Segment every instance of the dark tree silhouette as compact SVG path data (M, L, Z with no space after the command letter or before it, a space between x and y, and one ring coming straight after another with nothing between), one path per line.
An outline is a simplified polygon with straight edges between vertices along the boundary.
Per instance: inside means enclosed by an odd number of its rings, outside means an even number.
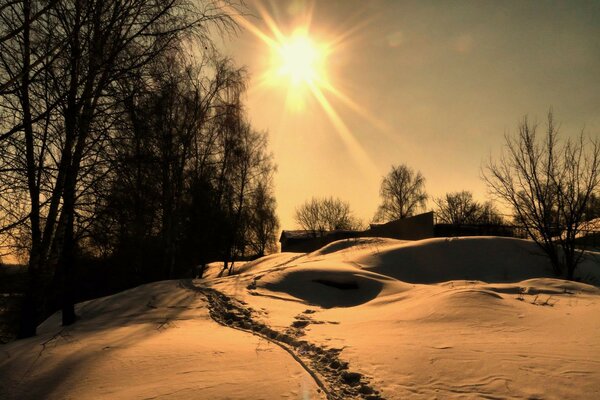
M586 221L590 221L595 219L600 218L600 193L592 193L589 199L588 204L586 208L584 219Z
M275 213L276 205L276 201L271 188L268 182L260 182L251 195L249 206L249 213L247 233L248 237L248 245L252 253L256 256L263 256L268 253L272 253L277 251L276 235L279 228L279 221Z
M537 135L537 125L524 118L515 137L506 136L506 151L499 160L489 162L484 173L484 178L492 192L513 208L515 220L526 230L528 234L548 256L557 275L566 273L567 279L573 279L575 269L583 253L576 249L576 239L579 234L592 195L600 186L600 144L598 140L586 139L582 134L576 139L568 139L559 144L558 131L550 111L547 118L546 133L542 138Z
M495 208L492 202L489 201L482 203L475 201L471 192L467 191L448 193L443 198L437 198L433 200L437 207L435 211L439 222L450 224L493 224L497 225L502 223L502 217Z
M142 69L159 55L178 45L185 38L206 40L208 24L227 29L234 26L233 19L215 2L198 3L186 0L161 1L155 0L109 1L89 1L77 0L69 2L25 0L21 2L7 2L0 7L3 24L0 28L0 100L3 112L12 114L12 118L2 118L2 150L1 165L2 180L10 182L11 191L3 192L1 204L7 208L7 226L21 230L15 243L27 246L29 284L24 303L20 337L34 335L46 301L42 294L48 291L41 287L49 280L43 276L55 274L55 282L60 282L63 323L70 324L75 320L73 290L73 280L78 241L79 208L91 182L86 180L93 170L104 167L95 163L95 158L106 140L106 118L114 109L115 104L110 94L111 89L120 81Z
M402 164L397 166L392 166L391 171L383 178L380 189L381 202L374 217L374 221L381 222L405 218L414 215L419 209L423 209L428 197L425 191L425 179L419 171L415 172L408 166Z
M277 227L272 189L272 175L275 168L269 153L266 134L254 130L247 122L240 99L245 86L245 72L234 67L231 61L209 53L199 62L171 53L164 59L158 59L149 76L132 85L124 83L122 108L107 157L111 167L102 180L111 184L97 195L103 199L93 212L98 216L92 226L89 246L123 264L133 267L131 280L163 279L191 275L196 265L218 260L225 260L224 269L231 271L231 263L241 257L252 257L272 249Z
M322 236L325 232L335 230L350 230L357 229L360 225L357 220L353 217L348 203L336 198L330 197L326 198L313 198L307 201L298 207L295 212L294 218L296 222L302 229L310 231L316 236Z

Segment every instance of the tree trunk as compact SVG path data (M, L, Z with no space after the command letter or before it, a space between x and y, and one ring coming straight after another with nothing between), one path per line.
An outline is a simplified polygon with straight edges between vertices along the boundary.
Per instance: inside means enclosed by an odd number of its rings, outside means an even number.
M23 64L20 99L23 110L23 123L25 136L26 148L27 179L30 198L30 203L31 243L30 258L27 273L26 291L21 311L18 338L35 337L39 315L39 293L40 289L39 280L39 249L41 231L40 230L39 188L36 178L33 131L30 104L29 90L30 80L30 25L31 3L26 0L23 4Z
M37 325L39 314L39 293L41 289L39 283L39 269L34 264L30 262L27 273L26 293L21 307L20 324L17 338L24 338L31 337L36 335Z
M63 206L62 213L64 217L64 235L63 239L62 250L59 261L59 267L60 286L62 294L61 298L62 322L64 326L70 325L75 322L76 318L74 307L75 301L74 290L75 254L74 221L75 196L77 169L73 164L77 157L70 157L70 152L67 151L68 158L71 159L63 192Z

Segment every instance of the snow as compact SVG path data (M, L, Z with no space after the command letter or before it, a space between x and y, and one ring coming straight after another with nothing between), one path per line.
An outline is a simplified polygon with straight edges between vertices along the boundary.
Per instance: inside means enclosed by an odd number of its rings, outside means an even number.
M197 280L187 284L171 281L142 286L119 294L77 305L82 318L72 327L60 330L58 314L41 325L39 337L0 346L1 398L237 398L325 398L320 386L338 398L433 399L437 398L600 399L600 288L591 284L554 279L548 262L531 242L510 238L477 237L410 241L375 238L351 239L332 243L310 254L287 253L272 255L240 266L236 276ZM588 252L577 275L595 283L600 282L600 254ZM209 317L208 303L222 325Z
M246 333L220 326L210 319L204 299L196 293L182 287L175 280L146 285L112 296L77 305L81 320L71 327L61 330L58 315L54 315L41 326L38 337L19 341L3 346L0 367L0 398L20 399L227 399L320 398L315 384L309 374L293 361L286 352L269 342Z

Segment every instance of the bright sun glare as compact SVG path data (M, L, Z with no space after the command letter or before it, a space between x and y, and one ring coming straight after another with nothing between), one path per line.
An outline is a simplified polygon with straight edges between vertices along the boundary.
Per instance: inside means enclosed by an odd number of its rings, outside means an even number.
M271 15L258 2L257 7L262 20L269 30L265 32L247 19L240 16L237 21L263 42L270 51L270 60L256 88L281 89L286 90L285 111L295 114L315 111L307 107L307 101L312 98L325 113L335 128L335 131L364 171L369 171L373 174L378 174L374 164L332 104L329 97L333 97L339 102L369 121L382 132L387 132L387 127L383 124L366 109L357 104L348 96L343 93L330 81L327 63L329 56L339 50L341 41L353 31L358 29L358 25L334 38L320 35L311 30L312 15L308 14L303 21L299 21L291 34L285 35Z
M288 38L275 49L275 64L279 75L288 78L291 85L296 87L301 84L306 84L313 85L324 81L324 63L326 54L322 46L316 45L306 32L298 31Z

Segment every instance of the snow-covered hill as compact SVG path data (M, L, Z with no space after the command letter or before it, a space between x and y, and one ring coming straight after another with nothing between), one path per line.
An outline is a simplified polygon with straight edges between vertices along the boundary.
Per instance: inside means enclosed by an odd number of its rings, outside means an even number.
M600 399L600 289L593 285L554 279L547 261L532 243L514 238L474 238L432 239L414 242L369 238L336 242L308 255L287 253L266 257L241 266L239 275L188 282L159 282L77 305L82 318L72 327L61 329L57 314L40 326L40 336L0 347L0 394L2 398L144 399L149 398L239 399L320 398L508 398ZM578 275L595 283L600 276L600 254L588 253Z

